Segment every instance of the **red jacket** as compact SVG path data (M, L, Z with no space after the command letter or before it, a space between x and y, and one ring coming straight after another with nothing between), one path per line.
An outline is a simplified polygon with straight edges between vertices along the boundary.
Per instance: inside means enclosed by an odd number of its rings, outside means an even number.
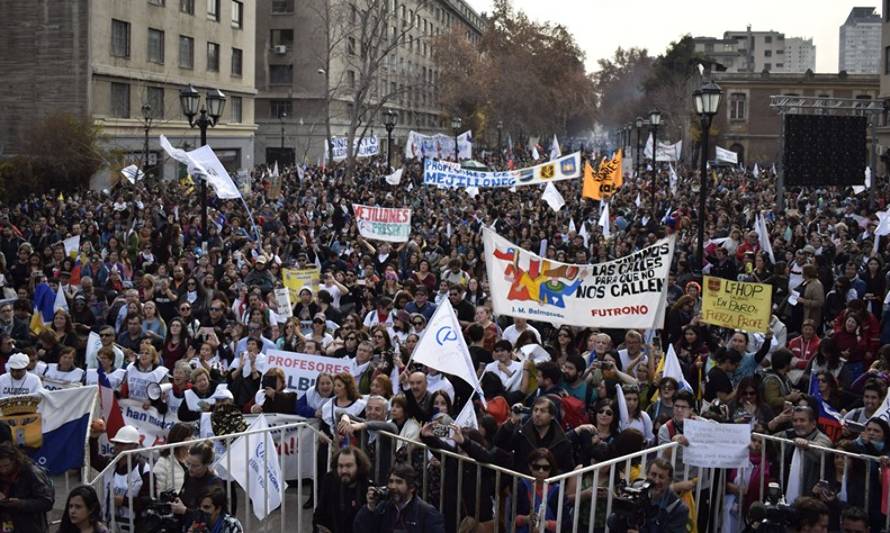
M794 367L795 368L803 370L807 368L808 364L817 353L821 342L820 338L814 335L809 341L804 340L803 335L793 338L788 344L788 349L793 353L795 358L800 359Z

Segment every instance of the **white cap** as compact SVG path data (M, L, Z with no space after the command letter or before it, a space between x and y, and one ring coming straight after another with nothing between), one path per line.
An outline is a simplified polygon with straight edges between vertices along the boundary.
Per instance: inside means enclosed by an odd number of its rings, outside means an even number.
M111 443L128 444L140 444L140 436L138 431L134 426L126 425L119 429L115 435L110 441Z
M11 370L18 370L25 369L29 366L30 362L30 357L23 353L15 353L10 357L8 361L8 365Z
M222 386L218 386L213 395L212 394L212 398L217 401L227 400L234 401L233 395L229 389Z

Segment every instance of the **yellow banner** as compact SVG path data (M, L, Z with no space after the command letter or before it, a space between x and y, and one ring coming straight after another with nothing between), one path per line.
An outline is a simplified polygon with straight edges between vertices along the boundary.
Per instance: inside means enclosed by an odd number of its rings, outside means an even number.
M771 314L771 306L772 286L767 284L732 281L716 277L704 276L701 318L702 322L722 327L740 330L751 333L757 332L764 333L768 331Z
M305 287L309 288L314 295L317 293L320 282L320 271L318 268L296 269L284 268L282 271L282 282L285 288L289 290L291 301L294 305L299 301L298 296L301 289Z
M590 199L599 200L607 199L613 195L623 183L622 166L622 153L619 149L611 159L604 158L595 172L589 162L585 162L583 176L582 196Z

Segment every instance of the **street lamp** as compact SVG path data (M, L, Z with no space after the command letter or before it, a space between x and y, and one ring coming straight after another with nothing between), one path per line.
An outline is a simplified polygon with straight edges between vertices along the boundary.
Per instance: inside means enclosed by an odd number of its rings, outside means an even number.
M384 125L387 132L387 168L391 168L392 137L392 132L397 122L397 113L387 109L383 114Z
M625 127L625 142L622 148L624 152L631 144L632 133L633 125L632 123L628 123Z
M653 170L652 185L652 196L653 216L655 215L656 203L657 181L657 130L661 120L661 113L657 109L650 111L649 120L651 128L653 143L652 164Z
M644 123L644 119L638 116L635 120L636 134L636 156L634 159L635 173L635 177L639 180L639 169L641 150L641 131L643 127Z
M144 130L145 134L144 141L144 156L142 170L144 176L147 172L147 170L149 155L149 133L153 118L152 108L148 103L144 103L141 109L144 123Z
M699 116L702 133L700 176L700 191L698 221L698 236L697 251L699 272L703 270L704 260L704 235L705 213L705 202L707 195L707 164L709 136L709 131L712 120L718 109L721 93L720 87L711 81L707 81L702 87L693 93L695 109Z
M496 125L498 136L498 141L497 146L499 151L501 150L502 146L502 135L503 123L502 121L498 121Z
M285 121L287 118L287 113L283 111L279 113L280 127L280 151L278 159L279 165L280 167L283 163L282 158L284 157L285 139Z
M455 147L454 148L455 162L459 162L458 134L459 131L462 126L462 119L456 116L451 119L451 126L453 131Z
M200 131L200 138L201 146L207 145L207 129L217 125L225 107L226 96L219 89L208 90L205 97L205 106L201 105L201 95L191 84L189 86L180 91L180 101L182 112L187 118L190 127L198 127ZM202 241L206 242L208 234L207 217L207 205L206 176L201 181L202 213Z

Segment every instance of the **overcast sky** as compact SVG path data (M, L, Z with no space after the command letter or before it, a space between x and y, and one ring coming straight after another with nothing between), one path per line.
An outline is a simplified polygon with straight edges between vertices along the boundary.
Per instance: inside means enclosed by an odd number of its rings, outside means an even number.
M688 33L694 36L720 36L727 30L744 30L749 23L753 30L773 30L785 33L786 37L814 38L817 72L838 72L838 42L839 30L853 6L873 6L880 12L880 3L875 1L829 0L711 0L675 0L670 2L659 0L621 0L617 2L601 2L594 0L513 0L513 5L538 21L546 20L565 25L574 35L577 42L585 53L588 70L596 70L596 61L601 58L611 57L618 46L646 48L652 56L664 52L669 43ZM492 0L466 0L479 12L491 10Z

